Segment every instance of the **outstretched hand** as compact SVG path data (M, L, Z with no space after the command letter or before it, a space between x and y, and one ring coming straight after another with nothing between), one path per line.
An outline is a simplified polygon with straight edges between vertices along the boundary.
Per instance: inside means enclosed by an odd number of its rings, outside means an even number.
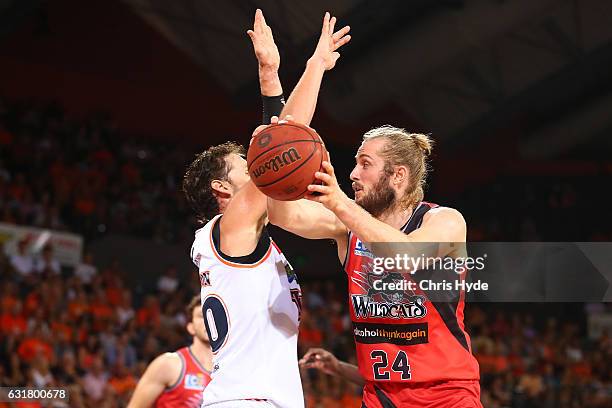
M351 37L348 33L350 31L350 27L346 26L336 32L335 31L336 17L331 17L329 12L326 12L323 21L321 35L311 60L316 60L321 62L326 70L334 68L336 62L340 56L340 54L337 50L342 46L346 44L350 41Z
M340 368L340 362L333 354L326 350L319 348L310 348L299 362L299 366L303 368L313 368L330 375L338 375Z
M260 68L264 68L272 70L278 71L280 64L280 54L274 40L271 28L267 24L263 12L259 9L257 9L255 15L253 29L246 32L248 34L253 44L254 51L258 61Z

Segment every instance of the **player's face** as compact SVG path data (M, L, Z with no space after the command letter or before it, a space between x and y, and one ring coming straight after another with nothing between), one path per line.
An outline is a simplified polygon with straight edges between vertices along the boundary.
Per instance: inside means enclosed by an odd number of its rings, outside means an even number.
M205 326L203 318L202 308L198 306L193 309L192 316L192 320L191 324L193 329L191 330L193 335L201 341L205 343L209 343L209 340Z
M373 139L375 140L364 141L358 150L356 157L356 165L350 175L351 180L353 181L352 186L355 193L355 202L373 215L376 216L380 215L394 203L396 198L396 193L390 184L390 176L384 172L385 164L384 158L377 154L387 141L384 139Z
M250 179L247 168L247 162L242 156L232 153L226 157L226 161L229 165L230 170L228 174L228 178L230 183L234 188L234 192L238 190L244 186Z

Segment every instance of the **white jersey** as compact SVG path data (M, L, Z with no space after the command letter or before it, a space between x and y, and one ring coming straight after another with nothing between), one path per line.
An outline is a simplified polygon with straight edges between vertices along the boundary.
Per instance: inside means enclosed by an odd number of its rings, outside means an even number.
M213 369L210 382L203 393L203 406L226 401L259 399L268 401L282 408L305 407L298 365L297 343L301 298L300 288L293 270L282 253L271 239L265 228L256 249L252 254L242 257L229 257L220 251L220 241L219 214L196 232L191 254L193 262L198 266L201 285L201 297L204 317L213 353Z

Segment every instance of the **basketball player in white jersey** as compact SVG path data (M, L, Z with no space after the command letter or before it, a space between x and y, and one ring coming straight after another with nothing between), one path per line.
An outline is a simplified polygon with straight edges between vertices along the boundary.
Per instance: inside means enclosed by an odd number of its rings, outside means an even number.
M199 220L205 225L196 232L191 252L192 260L199 268L203 314L213 353L212 379L203 394L203 406L222 407L272 406L292 408L304 406L303 396L297 360L297 339L301 294L295 275L285 258L266 232L267 216L267 199L250 180L242 146L229 142L208 149L196 157L184 176L183 187L187 200L196 212ZM248 30L259 62L260 84L265 99L283 94L277 74L280 58L269 27L258 9L255 17L254 30ZM337 49L349 40L347 27L334 33L335 18L326 13L319 43L306 68L308 75L323 75L324 71L333 68L338 57ZM288 105L297 103L289 99Z

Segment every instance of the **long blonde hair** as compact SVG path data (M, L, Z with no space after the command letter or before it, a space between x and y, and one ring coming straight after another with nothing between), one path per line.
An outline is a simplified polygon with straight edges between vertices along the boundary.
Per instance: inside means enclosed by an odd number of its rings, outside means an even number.
M409 170L409 184L404 195L400 200L401 205L406 208L421 201L424 196L424 189L428 172L430 168L428 159L432 151L434 142L428 135L408 132L404 129L395 127L389 125L385 125L371 129L363 135L363 142L381 138L388 140L379 152L385 161L385 166L384 170L388 176L393 173L393 166L402 165L406 166Z

